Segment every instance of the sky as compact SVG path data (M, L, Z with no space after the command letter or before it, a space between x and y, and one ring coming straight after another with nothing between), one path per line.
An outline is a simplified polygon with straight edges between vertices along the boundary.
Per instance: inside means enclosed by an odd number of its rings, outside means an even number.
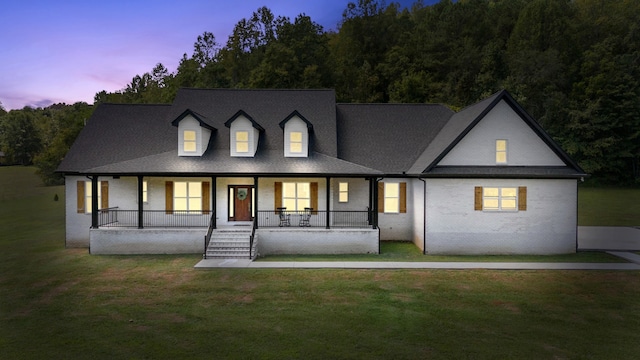
M303 12L326 29L335 31L349 0L152 0L109 0L105 1L83 0L5 0L0 3L0 101L6 110L20 109L26 106L45 107L54 103L72 104L81 100L91 104L95 94L103 90L111 92L123 89L133 77L151 71L158 62L174 73L183 54L191 56L197 36L207 31L214 34L218 43L225 44L236 23L243 18L248 18L260 7L267 6L275 16L286 16L292 19ZM404 6L410 6L414 0L398 1Z

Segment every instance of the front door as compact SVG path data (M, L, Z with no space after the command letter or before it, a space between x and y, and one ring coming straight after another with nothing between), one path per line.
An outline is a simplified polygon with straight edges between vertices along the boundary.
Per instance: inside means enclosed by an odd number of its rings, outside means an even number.
M229 221L252 221L252 203L253 186L249 185L231 185L229 188L230 201L229 202Z

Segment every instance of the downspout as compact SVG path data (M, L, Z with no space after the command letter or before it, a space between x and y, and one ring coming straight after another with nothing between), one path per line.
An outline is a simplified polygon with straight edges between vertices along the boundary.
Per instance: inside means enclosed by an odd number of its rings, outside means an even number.
M427 254L426 247L426 238L427 214L427 203L426 182L427 181L422 178L418 178L419 180L423 182L423 221L423 254L425 255Z
M99 208L98 199L98 176L91 177L91 186L92 190L91 203L92 210L91 217L92 222L91 229L98 229L98 206Z

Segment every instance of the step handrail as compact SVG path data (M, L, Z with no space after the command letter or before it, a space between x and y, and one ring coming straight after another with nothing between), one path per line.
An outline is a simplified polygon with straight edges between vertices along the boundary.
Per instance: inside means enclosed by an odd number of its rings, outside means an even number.
M214 227L215 219L215 212L212 211L212 215L209 224L208 230L204 240L204 246L203 259L207 259L207 251L211 238Z
M253 246L255 234L255 232L257 225L257 215L253 220L252 232L250 236L249 256L250 260L253 260Z

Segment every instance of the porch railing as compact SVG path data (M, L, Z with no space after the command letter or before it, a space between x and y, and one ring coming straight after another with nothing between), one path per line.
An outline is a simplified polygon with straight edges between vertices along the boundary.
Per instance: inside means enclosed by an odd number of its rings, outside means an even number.
M212 214L212 211L190 211L174 210L170 211L160 210L143 210L143 228L190 228L199 227L208 228ZM136 228L139 226L138 221L138 210L122 210L116 207L114 208L102 209L98 211L98 227L115 227Z
M259 228L273 228L300 227L323 228L368 228L372 227L370 211L366 210L359 211L321 210L302 211L274 210L261 210L257 212L257 224ZM327 211L329 214L329 223L327 227Z

